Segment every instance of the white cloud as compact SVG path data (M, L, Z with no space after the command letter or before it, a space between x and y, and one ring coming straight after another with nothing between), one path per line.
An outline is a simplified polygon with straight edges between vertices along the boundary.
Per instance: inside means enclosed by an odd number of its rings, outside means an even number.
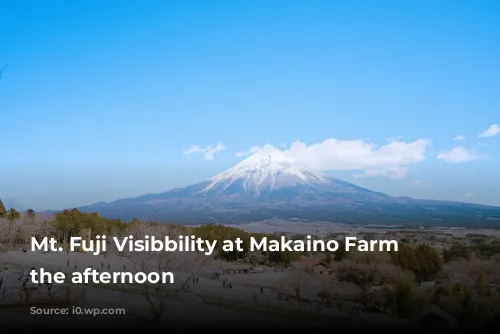
M412 142L393 141L383 146L378 146L365 140L350 140L344 141L331 138L309 146L299 141L294 142L286 149L280 149L268 144L262 147L254 146L247 151L236 153L237 158L260 152L278 153L285 159L299 163L307 168L322 171L346 171L363 172L356 177L372 176L385 176L395 179L405 177L408 171L408 166L425 160L425 154L430 142L424 139L420 139Z
M240 158L254 154L261 151L268 150L272 151L271 150L275 149L272 145L268 144L267 144L262 147L257 145L252 146L249 150L241 152L236 153L236 157Z
M464 197L468 199L470 199L474 197L475 196L471 193L469 192L465 194Z
M453 140L458 141L465 140L465 136L463 135L459 135L455 137L454 136Z
M224 150L227 148L221 143L219 143L214 147L211 146L201 147L197 145L191 145L189 149L185 150L183 153L189 157L194 153L199 153L204 155L205 159L205 160L209 161L214 160L214 155L219 152Z
M479 133L478 137L483 138L492 137L498 135L500 132L500 126L496 124L493 124L486 130L480 134Z
M476 156L466 149L463 147L459 146L457 147L456 147L450 151L440 153L437 155L437 159L452 163L459 163L471 161L476 159Z

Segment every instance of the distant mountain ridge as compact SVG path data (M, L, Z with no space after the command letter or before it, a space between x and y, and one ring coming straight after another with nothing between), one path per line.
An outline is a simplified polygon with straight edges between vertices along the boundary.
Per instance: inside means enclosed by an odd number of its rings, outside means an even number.
M449 201L419 200L406 197L394 197L357 186L353 184L306 169L295 161L289 160L280 151L256 153L236 165L203 182L157 194L149 194L133 198L122 199L108 203L101 202L79 208L83 212L97 212L105 217L129 220L136 218L154 221L187 224L215 223L234 224L263 220L272 218L313 220L362 224L395 224L500 226L500 207L496 207Z

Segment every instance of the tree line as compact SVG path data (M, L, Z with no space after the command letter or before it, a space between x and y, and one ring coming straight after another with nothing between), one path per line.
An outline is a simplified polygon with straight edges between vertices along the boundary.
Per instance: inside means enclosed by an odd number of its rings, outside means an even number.
M457 241L453 242L451 246L440 253L433 247L425 244L413 245L402 240L399 251L389 253L392 263L404 270L412 271L419 282L433 279L442 268L443 263L464 259L469 259L474 255L484 259L500 254L500 241L479 235L470 235L475 244L469 246ZM277 240L279 235L259 233L249 233L235 227L213 224L209 224L195 227L191 226L175 226L185 234L191 234L207 240L234 240L239 237L243 242L243 251L226 252L219 248L218 253L221 259L232 262L244 260L287 265L301 257L315 255L328 264L345 260L348 256L341 239L339 250L333 253L327 252L320 254L303 254L295 252L260 252L257 256L249 253L250 238L255 238L258 242L264 237L273 240ZM83 229L90 229L92 237L99 235L122 235L138 224L146 224L137 219L127 222L117 219L109 219L101 216L97 213L84 213L75 208L56 213L50 222L35 222L35 211L30 209L25 211L23 224L31 225L36 227L30 234L38 238L50 235L54 236L63 242L68 242L70 237L79 235ZM3 242L8 241L9 245L16 243L23 231L17 223L21 217L21 213L14 208L7 209L0 199L0 221L6 221L7 225L3 234ZM306 235L292 235L291 239L304 239ZM152 226L166 226L161 223L146 223ZM219 241L218 246L223 246Z

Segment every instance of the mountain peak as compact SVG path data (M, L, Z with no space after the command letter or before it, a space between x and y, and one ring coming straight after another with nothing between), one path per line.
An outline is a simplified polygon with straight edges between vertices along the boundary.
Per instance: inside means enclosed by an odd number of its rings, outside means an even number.
M173 223L191 224L255 222L275 217L287 219L291 217L306 220L376 224L424 224L453 224L457 226L463 223L497 224L500 214L500 208L496 208L460 203L423 200L395 197L360 187L350 183L309 170L285 152L268 149L254 154L241 161L234 166L205 181L157 194L149 194L134 198L122 199L109 203L102 203L80 208L81 212L98 212L105 217L113 219L119 218L130 220L135 217L155 221L167 221Z
M216 175L209 180L209 184L203 189L202 193L226 191L233 187L238 186L247 195L251 195L258 196L263 193L272 191L279 188L302 185L308 185L327 184L332 180L318 172L307 170L304 166L294 159L289 157L279 150L263 150L248 157L234 166Z

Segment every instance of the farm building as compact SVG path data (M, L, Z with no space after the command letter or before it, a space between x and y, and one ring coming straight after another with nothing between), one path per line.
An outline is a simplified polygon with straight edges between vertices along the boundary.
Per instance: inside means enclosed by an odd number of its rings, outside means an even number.
M307 259L304 259L296 261L292 263L292 268L298 270L300 270L321 275L327 275L329 274L329 270L327 264L321 261L314 259L309 259L311 258Z
M431 306L430 308L424 310L415 316L409 321L409 325L419 330L438 329L446 330L447 329L455 329L459 326L457 321L454 316L439 308L435 306Z

